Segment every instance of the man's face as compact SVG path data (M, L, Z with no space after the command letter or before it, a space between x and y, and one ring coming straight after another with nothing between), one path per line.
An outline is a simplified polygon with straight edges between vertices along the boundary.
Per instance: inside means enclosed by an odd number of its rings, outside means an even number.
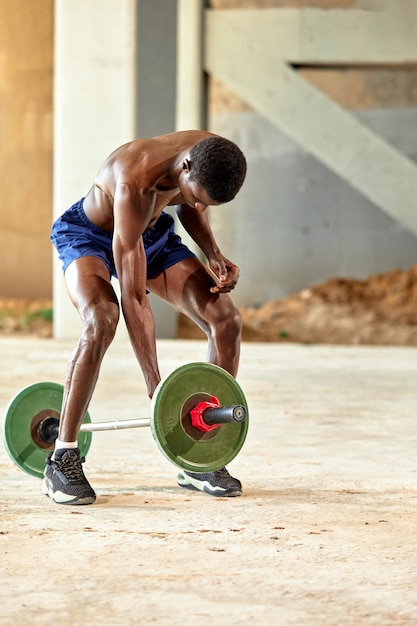
M185 176L182 176L179 182L180 191L185 203L191 207L195 208L199 212L204 213L208 206L218 206L220 203L211 199L204 188L197 181L190 180L189 174Z

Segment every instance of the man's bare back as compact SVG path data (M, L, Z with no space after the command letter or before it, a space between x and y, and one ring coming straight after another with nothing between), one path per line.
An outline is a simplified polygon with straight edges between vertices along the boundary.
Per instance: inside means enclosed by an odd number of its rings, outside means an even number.
M130 191L138 200L136 205L139 212L141 209L141 201L145 196L148 213L145 230L152 228L166 206L184 203L184 199L179 191L177 181L173 179L172 172L181 162L184 156L194 144L213 134L203 131L184 131L159 136L154 138L137 139L123 145L110 154L98 173L94 182L84 200L84 210L89 220L97 226L112 233L114 226L114 198L118 186L127 185Z

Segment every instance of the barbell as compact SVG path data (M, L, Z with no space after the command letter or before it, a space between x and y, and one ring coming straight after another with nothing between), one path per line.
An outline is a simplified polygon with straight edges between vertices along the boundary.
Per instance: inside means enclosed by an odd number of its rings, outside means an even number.
M242 390L237 381L226 371L217 365L197 362L180 366L159 383L151 400L151 418L97 422L93 423L87 410L79 431L78 444L81 456L85 456L90 448L93 431L115 430L150 426L157 445L166 458L179 468L198 473L214 471L225 466L238 454L244 443L248 429L248 407ZM12 461L26 473L39 477L43 476L46 456L54 447L54 442L58 435L59 422L64 390L62 385L52 382L39 382L24 388L13 397L6 408L3 424L3 438L5 447Z

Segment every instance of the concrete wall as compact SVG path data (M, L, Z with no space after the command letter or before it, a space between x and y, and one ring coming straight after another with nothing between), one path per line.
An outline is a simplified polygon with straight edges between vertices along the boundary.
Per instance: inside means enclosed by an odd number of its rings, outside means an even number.
M219 209L211 208L210 215L216 236L224 252L241 266L241 277L233 298L239 305L254 304L282 297L333 276L352 276L360 278L390 269L408 267L417 261L416 235L402 226L379 207L356 190L347 182L302 147L302 131L297 143L276 126L287 117L299 120L295 127L308 131L309 115L308 102L288 98L284 103L271 99L270 108L280 112L275 125L251 106L251 98L243 100L213 73L209 82L209 129L237 141L247 156L249 168L244 188L234 202ZM360 48L352 47L352 61L344 64L334 59L326 65L326 27L321 23L322 33L317 32L314 40L322 45L322 56L319 63L309 60L308 64L297 67L297 76L326 96L360 123L360 128L374 131L377 143L379 137L414 163L417 159L415 132L417 117L417 71L415 64L395 62L366 65L366 51L371 58L380 43L359 37ZM239 9L241 18L245 8L317 7L341 9L339 27L343 28L343 19L355 8L375 9L375 3L363 1L303 0L212 0L211 8ZM266 63L271 48L266 48L262 63L257 64L267 99L279 83L278 96L290 88L273 64ZM401 45L407 46L414 32L401 7L415 14L416 6L407 0L388 1L380 9L389 6L403 27ZM374 179L386 187L392 171L383 172L383 165L363 158L367 147L364 141L364 150L357 153L363 173L373 169ZM227 56L227 47L234 38L221 37L216 52L220 60L216 67L223 70L225 58L244 56L235 46ZM313 121L320 126L323 139L331 144L338 129L334 118L331 125L324 114ZM245 70L237 71L237 65L225 77L241 83L245 81ZM253 56L266 37L265 31L264 36L246 43ZM299 33L285 33L285 37L297 47ZM255 87L246 77L246 94L251 97ZM343 160L343 141L337 149ZM397 189L399 198L402 194L405 184ZM402 179L392 176L392 180L398 185ZM208 66L216 66L211 55ZM395 186L388 187L391 198ZM415 175L415 167L406 168Z
M52 251L49 241L50 222L52 209L52 125L53 61L53 0L0 0L0 169L2 176L2 199L0 205L0 243L2 271L0 275L0 297L13 298L47 298L51 295Z
M212 208L210 216L217 239L227 255L241 266L241 275L239 284L234 293L234 299L240 305L261 303L269 299L279 298L333 276L353 276L359 278L394 268L405 268L417 262L417 238L357 192L313 157L309 155L258 114L248 111L212 114L210 125L213 130L239 143L248 158L248 176L242 192L233 203L220 209ZM384 109L355 112L355 116L417 162L417 147L414 130L417 126L417 108L403 109Z

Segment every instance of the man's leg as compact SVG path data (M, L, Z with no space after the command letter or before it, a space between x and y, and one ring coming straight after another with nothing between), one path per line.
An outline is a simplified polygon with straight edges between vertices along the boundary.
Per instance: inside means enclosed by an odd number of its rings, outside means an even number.
M164 300L178 311L190 317L205 333L208 339L208 361L222 367L236 377L239 363L241 335L241 316L228 294L212 294L209 289L215 284L200 260L194 258L188 258L172 266L154 278L148 280L147 284L149 291Z
M77 445L77 436L96 384L102 359L114 336L119 318L119 308L116 295L111 285L108 270L102 261L94 257L85 257L73 261L66 271L65 277L68 293L81 318L82 328L80 337L69 362L61 413L59 433L54 452L47 460L43 489L55 502L66 504L88 504L94 502L95 494L84 475L81 464L85 459L81 459Z
M187 315L204 331L208 339L208 361L221 367L236 377L239 362L241 334L241 317L228 294L212 294L209 289L215 284L201 262L196 257L181 261L164 271L155 278L148 280L148 288L151 292L167 302L178 311ZM242 488L240 481L232 476L224 468L215 472L201 473L181 472L177 479L179 485L186 488L195 489L217 496L241 496Z

